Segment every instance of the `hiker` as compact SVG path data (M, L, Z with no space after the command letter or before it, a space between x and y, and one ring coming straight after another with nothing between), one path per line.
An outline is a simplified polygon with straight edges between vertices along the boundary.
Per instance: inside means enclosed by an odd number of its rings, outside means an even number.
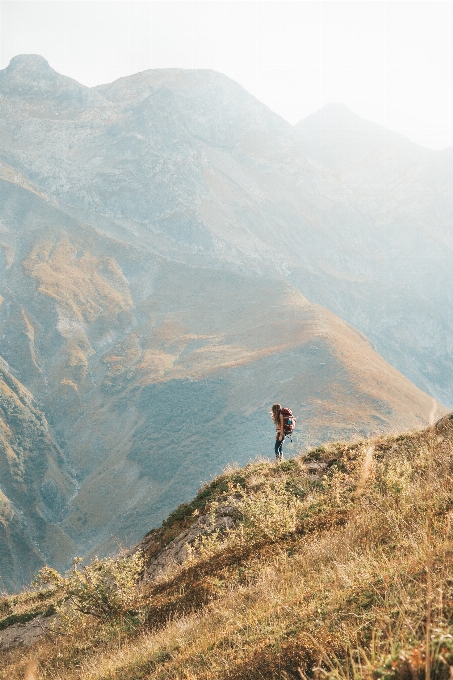
M293 415L291 409L287 408L282 408L279 403L272 405L271 416L276 427L275 455L277 461L282 461L282 446L286 435L292 433L296 420Z

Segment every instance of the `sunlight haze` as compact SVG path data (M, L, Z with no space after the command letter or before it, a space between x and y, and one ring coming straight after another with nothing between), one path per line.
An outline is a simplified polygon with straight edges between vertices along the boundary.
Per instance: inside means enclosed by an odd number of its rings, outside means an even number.
M215 69L229 76L273 110L293 124L331 101L342 102L357 114L401 133L420 144L432 148L442 148L452 145L453 108L452 95L452 56L453 2L221 2L75 1L1 1L1 68L5 68L15 54L36 53L45 57L54 69L89 86L110 82L120 77L151 68Z

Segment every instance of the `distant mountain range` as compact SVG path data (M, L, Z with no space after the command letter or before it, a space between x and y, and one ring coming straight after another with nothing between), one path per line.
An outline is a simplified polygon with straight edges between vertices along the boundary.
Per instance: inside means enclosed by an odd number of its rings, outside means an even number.
M55 72L41 56L27 55L14 58L0 74L0 354L3 358L3 379L0 383L0 574L7 589L18 588L45 561L63 569L73 555L111 552L119 542L134 543L225 465L272 453L273 428L267 412L275 399L291 406L300 420L296 448L323 441L420 426L428 422L435 398L449 406L453 403L451 349L453 340L451 151L430 151L358 117L340 105L329 105L293 128L225 76L211 71L151 70L91 89Z

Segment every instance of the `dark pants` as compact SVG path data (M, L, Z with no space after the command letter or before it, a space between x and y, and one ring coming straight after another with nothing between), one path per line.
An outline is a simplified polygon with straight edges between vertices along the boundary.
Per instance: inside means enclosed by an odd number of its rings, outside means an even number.
M275 447L275 453L276 457L280 458L282 455L282 448L283 442L285 438L285 435L283 435L283 439L279 440L278 436L277 438L276 436Z

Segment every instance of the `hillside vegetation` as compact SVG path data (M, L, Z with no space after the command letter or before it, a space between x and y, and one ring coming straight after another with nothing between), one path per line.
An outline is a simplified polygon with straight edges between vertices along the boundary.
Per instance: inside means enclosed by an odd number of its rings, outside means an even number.
M52 622L44 636L30 647L11 647L3 652L1 679L28 678L136 679L143 678L175 679L316 678L423 678L428 667L432 677L450 677L453 660L452 512L453 508L453 417L451 413L429 429L372 440L330 444L280 464L258 461L241 468L227 470L202 489L191 503L181 505L161 526L146 536L138 551L115 560L94 562L88 569L77 565L65 580L50 570L42 572L42 580L54 585L0 600L0 635L15 623L39 616ZM151 579L152 567L165 551L170 555L175 540L196 525L204 528L193 537L183 564L167 564L160 577ZM136 589L131 578L143 559L146 568Z

